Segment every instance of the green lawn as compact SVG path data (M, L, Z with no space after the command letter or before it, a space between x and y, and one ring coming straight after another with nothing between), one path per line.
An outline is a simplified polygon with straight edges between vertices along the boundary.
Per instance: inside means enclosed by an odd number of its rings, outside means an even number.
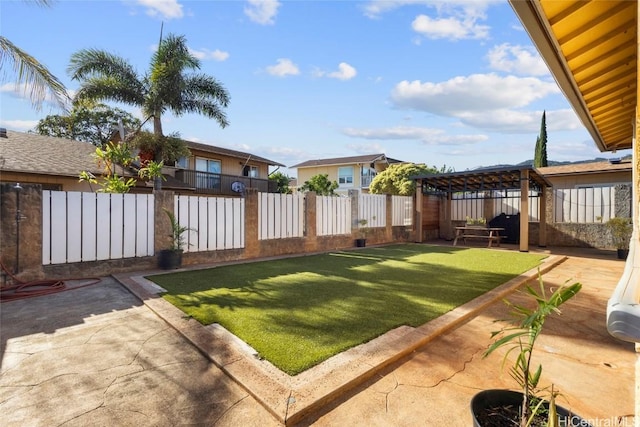
M370 340L400 325L419 326L435 318L540 264L544 256L520 252L410 244L391 246L223 266L209 269L147 277L167 290L163 297L203 324L219 323L257 350L260 355L288 374L295 375L345 350Z

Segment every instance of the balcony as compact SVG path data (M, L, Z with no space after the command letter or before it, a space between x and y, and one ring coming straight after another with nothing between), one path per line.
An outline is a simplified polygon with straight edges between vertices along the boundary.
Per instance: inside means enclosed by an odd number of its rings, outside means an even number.
M185 183L190 187L195 188L195 193L203 194L236 196L241 195L244 188L253 188L258 190L258 192L277 192L277 185L275 182L265 179L205 172L187 169L178 169L175 173L175 178Z

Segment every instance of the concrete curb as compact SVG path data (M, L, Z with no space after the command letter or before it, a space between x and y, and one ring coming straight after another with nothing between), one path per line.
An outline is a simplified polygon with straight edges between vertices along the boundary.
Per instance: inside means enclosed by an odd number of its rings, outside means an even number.
M156 314L180 333L226 374L240 385L281 422L286 425L293 425L300 422L348 391L368 380L386 367L410 354L437 337L460 326L489 306L538 276L538 270L544 274L565 260L567 256L551 255L544 259L541 265L520 275L500 286L428 323L416 328L405 326L397 328L371 341L341 353L302 373L292 377L282 372L266 361L258 359L253 350L219 325L204 326L187 316L180 310L157 295L157 286L143 277L148 275L159 274L157 270L132 274L116 274L112 276L128 289Z

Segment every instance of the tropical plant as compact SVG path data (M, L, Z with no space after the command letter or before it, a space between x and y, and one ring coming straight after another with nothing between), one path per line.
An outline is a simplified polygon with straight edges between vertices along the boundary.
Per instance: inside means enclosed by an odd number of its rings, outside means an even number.
M434 167L429 167L423 164L405 163L392 164L385 170L377 174L370 184L369 189L370 193L377 194L388 194L409 196L415 194L416 188L416 182L410 177L432 173L436 173L439 171Z
M512 318L508 325L491 335L495 340L484 353L484 358L503 346L508 348L503 360L503 366L512 354L515 354L515 361L509 370L511 377L519 384L523 397L518 420L521 427L530 426L541 413L546 411L541 393L545 390L538 387L542 371L542 366L532 367L532 360L536 342L542 332L544 324L548 316L555 313L560 314L559 307L579 292L582 286L579 282L568 285L569 281L548 295L540 271L538 271L539 291L527 285L524 292L537 304L532 308L508 301L504 301L511 309ZM550 405L547 416L555 414L555 398L556 392L552 389L548 401ZM557 425L557 422L551 419L548 425Z
M133 135L127 141L140 150L140 156L143 162L159 158L163 159L162 162L172 164L182 157L186 157L192 154L182 139L180 138L178 133L173 133L167 136L160 136L147 131L140 131Z
M113 143L109 142L104 148L97 147L93 156L98 166L103 169L103 175L99 178L87 171L80 171L79 178L79 182L88 182L90 186L94 184L100 187L96 192L111 193L128 193L132 187L136 186L136 179L132 177L125 178L126 170L132 163L139 159L137 156L133 156L131 148L127 143ZM139 177L143 179L164 179L162 172L162 162L149 161L138 172ZM117 168L120 165L120 172L119 174Z
M72 55L68 69L72 79L80 82L80 87L75 97L75 101L83 100L100 101L110 100L140 107L147 121L153 118L153 132L156 137L164 137L161 118L168 109L178 116L187 113L198 113L215 120L223 128L229 125L224 110L229 104L229 94L222 84L212 77L201 73L186 73L200 68L200 61L190 53L184 36L169 35L161 41L157 50L152 56L148 73L139 75L126 59L102 50L92 49L80 50ZM154 161L167 161L162 150L157 150L154 154Z
M69 98L65 87L60 80L50 73L48 69L33 57L15 45L4 36L0 36L0 69L3 70L1 81L3 81L11 75L6 73L7 68L6 65L10 64L16 76L16 88L24 84L24 92L29 92L29 99L36 110L40 110L43 102L47 100L52 100L60 107L64 109L69 100ZM34 0L35 3L44 6L48 6L51 2L48 0Z
M613 245L618 249L629 249L630 241L633 229L632 222L631 218L625 217L614 217L609 219L606 223L606 225L611 232L612 237L613 241Z
M171 226L171 232L170 236L171 240L171 245L170 250L177 251L182 251L186 243L185 240L184 233L193 229L186 226L181 225L175 216L174 213L166 209L163 209L167 215L169 219Z
M339 186L336 181L330 181L327 174L318 174L313 176L303 184L299 189L304 192L310 191L314 192L318 195L328 196L329 195L335 195L335 191Z
M292 191L289 185L291 178L282 172L278 171L273 173L269 175L268 179L276 183L277 189L278 192L284 194L291 194Z
M38 134L87 142L99 147L103 147L111 140L113 132L120 124L127 129L136 129L140 127L140 121L131 114L119 108L113 108L103 104L76 104L67 115L48 115L39 121L35 129Z

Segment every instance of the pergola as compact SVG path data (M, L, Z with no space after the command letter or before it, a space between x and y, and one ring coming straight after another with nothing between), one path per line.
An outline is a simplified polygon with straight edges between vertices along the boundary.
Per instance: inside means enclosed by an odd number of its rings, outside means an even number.
M535 168L510 166L502 168L491 168L460 172L418 175L413 177L417 184L417 188L422 190L416 192L417 224L422 224L422 208L424 195L433 195L446 196L447 200L444 211L444 219L446 223L451 223L451 206L452 194L498 190L520 190L520 212L529 212L529 190L539 191L540 206L539 246L546 247L546 196L547 190L551 185ZM520 215L520 251L529 251L529 227L528 214ZM422 242L422 231L418 230L418 240Z

